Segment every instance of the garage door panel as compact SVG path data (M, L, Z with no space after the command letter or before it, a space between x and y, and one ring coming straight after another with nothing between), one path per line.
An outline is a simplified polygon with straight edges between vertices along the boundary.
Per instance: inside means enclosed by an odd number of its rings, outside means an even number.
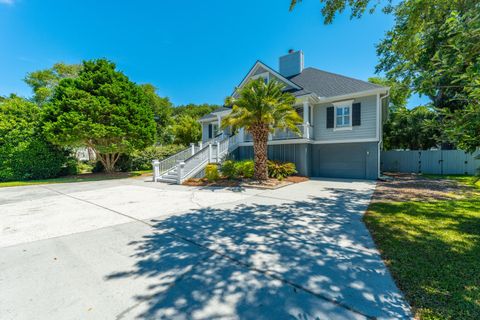
M377 161L376 143L374 144L357 143L353 144L344 144L320 145L314 146L312 156L312 175L319 177L347 178L364 179L368 179L375 178L376 165Z

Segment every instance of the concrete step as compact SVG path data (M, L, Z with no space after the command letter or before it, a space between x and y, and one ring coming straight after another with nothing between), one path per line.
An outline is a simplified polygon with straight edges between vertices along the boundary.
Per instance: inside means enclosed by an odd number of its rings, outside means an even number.
M169 183L177 183L177 179L169 178L163 176L161 177L157 180L157 181Z

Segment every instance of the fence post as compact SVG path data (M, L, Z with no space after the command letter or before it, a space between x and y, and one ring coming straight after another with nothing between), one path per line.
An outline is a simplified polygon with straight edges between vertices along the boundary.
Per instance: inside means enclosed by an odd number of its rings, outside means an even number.
M201 150L203 147L203 142L201 141L199 141L198 145L199 143L199 149Z
M159 160L156 160L156 159L152 161L153 171L153 182L156 182L160 175L159 172Z
M195 153L195 144L193 143L189 144L191 145L191 155L193 156Z
M184 172L185 162L181 161L183 162L179 162L178 166L178 170L177 175L178 173L177 179L177 183L180 184L182 183L182 179L184 175Z
M210 143L208 146L208 160L210 164L212 161L212 146Z

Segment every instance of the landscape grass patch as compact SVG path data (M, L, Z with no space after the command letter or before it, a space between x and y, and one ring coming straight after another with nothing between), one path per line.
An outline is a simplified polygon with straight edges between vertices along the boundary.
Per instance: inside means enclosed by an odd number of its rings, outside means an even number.
M397 283L414 309L419 319L480 319L480 195L477 191L461 199L455 200L408 201L403 202L389 201L378 201L371 204L364 219L372 235ZM471 184L474 178L463 177L456 180Z

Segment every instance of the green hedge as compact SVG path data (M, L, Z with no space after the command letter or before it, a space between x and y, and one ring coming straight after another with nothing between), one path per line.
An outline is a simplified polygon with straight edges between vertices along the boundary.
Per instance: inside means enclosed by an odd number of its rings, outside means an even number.
M52 178L67 173L71 168L71 160L69 162L68 151L61 148L57 147L46 141L41 131L40 124L40 111L38 106L30 102L18 97L12 97L5 100L0 103L0 181L6 181L40 179Z
M223 176L229 179L248 178L252 178L254 174L254 164L253 160L246 160L240 161L226 160L222 165L220 169ZM281 180L296 173L297 173L294 163L288 162L268 161L268 173L269 177L274 178Z

